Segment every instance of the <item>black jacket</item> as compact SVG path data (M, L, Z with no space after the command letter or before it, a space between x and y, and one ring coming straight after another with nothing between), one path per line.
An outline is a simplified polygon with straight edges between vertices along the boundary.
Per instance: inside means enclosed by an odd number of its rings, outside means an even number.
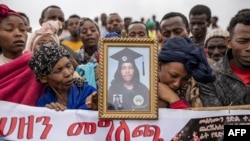
M200 97L203 104L203 106L227 106L231 104L233 105L237 105L250 104L250 86L246 86L241 80L241 79L237 77L231 69L229 64L229 60L232 59L232 51L233 50L229 49L226 54L222 61L217 63L212 66L212 68L216 76L216 81L212 83L204 84L199 84Z

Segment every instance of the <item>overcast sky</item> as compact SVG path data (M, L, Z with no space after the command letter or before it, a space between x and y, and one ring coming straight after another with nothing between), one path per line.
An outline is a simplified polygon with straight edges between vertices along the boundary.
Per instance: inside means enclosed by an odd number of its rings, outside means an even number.
M171 11L180 12L187 16L188 16L189 11L194 5L199 4L204 4L210 7L212 11L212 15L215 15L219 17L219 21L218 23L222 28L226 28L232 16L239 10L243 8L250 8L250 0L0 0L0 3L4 3L14 10L23 12L27 14L30 18L31 24L34 30L39 27L39 23L38 23L42 10L46 7L50 5L56 5L60 6L63 10L65 14L65 20L72 14L77 14L83 17L88 17L93 19L94 17L99 16L103 12L108 14L115 12L119 13L123 17L131 17L135 20L140 20L141 16L145 18L145 20L152 17L153 14L155 14L158 21L160 21L162 16L167 13Z

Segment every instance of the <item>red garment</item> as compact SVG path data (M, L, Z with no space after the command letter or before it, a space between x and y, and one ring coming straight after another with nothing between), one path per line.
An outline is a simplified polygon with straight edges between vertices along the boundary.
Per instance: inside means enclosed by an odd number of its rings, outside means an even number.
M28 62L32 55L32 53L28 52L17 58L8 63L4 64L5 65L0 66L0 100L8 101L26 105L35 106L36 103L38 99L42 93L44 89L44 86L40 83L36 81L34 73L28 66Z
M187 103L183 100L180 100L174 103L170 104L170 108L175 109L184 109L189 107Z
M206 47L204 47L204 50L206 58L210 58Z
M250 70L244 70L240 69L233 65L230 65L230 67L235 74L235 75L239 77L245 85L249 85L250 83Z

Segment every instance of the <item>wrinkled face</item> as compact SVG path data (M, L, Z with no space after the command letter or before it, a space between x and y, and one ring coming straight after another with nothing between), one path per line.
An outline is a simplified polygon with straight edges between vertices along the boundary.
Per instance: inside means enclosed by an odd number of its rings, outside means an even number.
M45 44L51 42L55 42L53 38L50 36L45 36L47 35L40 37L37 41L33 50L35 51L37 49L43 44Z
M131 24L128 28L128 37L131 38L148 38L147 34L147 30L145 26L145 25L139 23L137 24Z
M2 20L0 23L0 46L5 57L13 59L17 57L22 54L22 52L25 48L27 37L26 27L23 20L19 17L14 15L10 15Z
M163 65L160 61L159 66L159 82L161 82L167 85L172 89L175 91L179 90L182 87L186 84L190 77L184 67L183 63L176 62L172 62L164 64Z
M232 36L234 36L229 39L229 45L228 43L229 48L232 48L233 56L234 56L233 61L234 65L240 68L245 69L250 69L250 25L246 25L238 23L235 27L234 30L234 32Z
M134 75L134 67L132 63L123 63L121 67L121 72L122 78L125 79L123 80L128 82L131 81Z
M207 28L209 25L209 23L207 21L207 16L206 14L202 14L200 15L191 15L189 16L190 24L190 28L191 32L194 37L194 38L198 38L205 37L207 32Z
M97 46L99 41L100 34L95 24L96 23L94 23L90 21L85 21L80 30L80 37L82 41L84 44L84 46L88 47L93 46Z
M72 85L73 83L73 75L74 71L73 66L70 62L70 61L67 57L63 57L57 62L51 71L47 76L43 76L43 78L41 82L47 82L49 86L60 92L63 91L68 91Z
M41 24L47 21L52 20L56 21L56 20L61 22L63 28L62 29L58 31L58 35L61 35L63 29L65 25L64 23L65 19L64 18L64 14L61 9L57 8L49 8L45 11L44 16L44 18L40 19L40 25L43 25Z
M181 17L177 16L176 17L172 17L168 19L166 19L162 21L160 26L160 30L162 34L163 44L167 39L171 38L176 37L188 37L189 33L189 29L187 29Z
M121 34L121 32L123 28L123 22L120 16L116 15L111 15L108 17L108 21L107 28L109 32L115 32L119 34Z
M73 18L69 18L68 21L68 29L71 35L72 36L77 37L78 35L78 31L77 30L79 29L77 29L79 21L80 21L80 18L75 17Z
M209 39L207 42L207 50L209 57L213 60L217 62L218 61L223 58L226 52L227 48L226 40L222 37L216 37Z

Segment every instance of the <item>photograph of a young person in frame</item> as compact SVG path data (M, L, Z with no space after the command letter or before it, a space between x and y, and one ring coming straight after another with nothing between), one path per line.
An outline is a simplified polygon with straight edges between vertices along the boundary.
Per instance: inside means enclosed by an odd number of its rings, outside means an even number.
M119 47L120 50L112 54L111 54L109 59L113 59L118 62L118 65L119 66L115 67L109 68L109 71L113 71L116 67L116 69L113 76L112 74L110 78L111 78L109 87L108 92L108 110L117 110L140 111L149 111L150 104L149 99L150 96L148 86L149 82L146 82L147 86L143 83L141 82L140 77L145 75L144 60L144 56L138 52L142 52L139 50L144 50L144 52L150 51L146 48L142 48L138 49L137 53L136 50L137 48L133 50L132 51L133 47ZM142 64L140 65L134 62L138 59L142 61ZM138 67L138 66L142 68L140 73Z

